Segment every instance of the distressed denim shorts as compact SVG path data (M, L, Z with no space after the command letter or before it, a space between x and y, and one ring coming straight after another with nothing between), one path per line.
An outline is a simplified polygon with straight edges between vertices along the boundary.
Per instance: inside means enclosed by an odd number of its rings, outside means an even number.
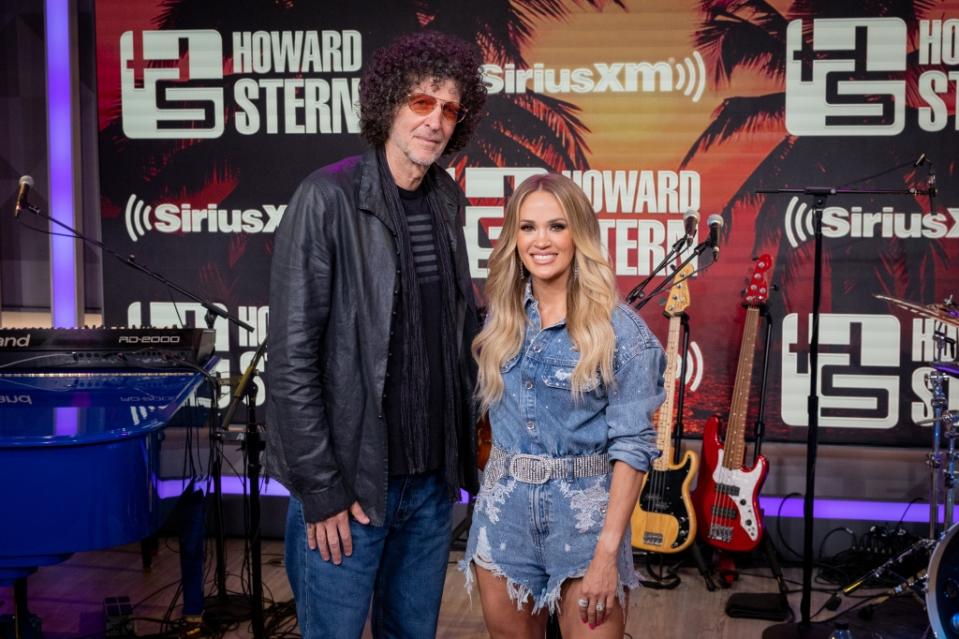
M525 483L507 475L494 481L485 481L476 499L466 553L458 568L465 573L467 590L471 592L473 580L471 562L506 580L508 596L520 608L532 597L534 614L544 608L555 613L564 581L584 576L591 560L605 519L611 474L601 476L550 480L540 484ZM630 531L627 527L618 559L619 579L618 595L621 605L625 605L625 589L638 588L639 582L633 566Z

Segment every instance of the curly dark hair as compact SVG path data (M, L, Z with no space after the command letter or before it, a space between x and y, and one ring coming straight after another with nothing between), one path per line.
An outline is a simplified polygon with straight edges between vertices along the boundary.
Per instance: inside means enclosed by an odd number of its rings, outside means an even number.
M454 80L460 92L460 103L467 111L464 121L458 122L443 154L455 152L466 146L476 126L485 102L487 92L480 70L483 60L478 47L453 36L435 31L419 31L400 37L387 46L376 51L364 69L359 90L362 136L374 147L383 146L388 138L397 108L405 102L412 87L426 79Z

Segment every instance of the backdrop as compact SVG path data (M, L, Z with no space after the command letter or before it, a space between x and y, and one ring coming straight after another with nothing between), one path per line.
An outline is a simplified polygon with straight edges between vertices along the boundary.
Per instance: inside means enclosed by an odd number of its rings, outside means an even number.
M247 365L268 324L268 284L273 232L297 183L316 168L363 150L356 108L359 78L373 51L401 33L427 28L450 32L481 45L490 96L483 121L471 146L445 160L470 200L464 227L477 294L482 298L488 253L499 232L505 198L524 177L550 169L568 173L592 199L623 295L648 275L683 232L684 211L700 212L700 239L706 238L708 214L724 217L719 260L707 251L694 264L703 271L690 283L686 432L698 433L709 414L728 412L743 329L742 289L759 253L773 256L768 281L779 286L768 301L773 323L766 394L767 438L786 441L806 439L813 253L811 197L800 195L758 195L757 190L816 186L900 191L896 194L831 196L824 211L824 259L821 370L821 442L928 446L929 393L923 381L933 354L934 321L910 315L872 297L876 292L918 303L940 302L957 288L959 209L956 188L956 95L959 84L959 1L905 1L621 0L487 0L357 0L347 3L257 0L104 0L96 4L96 24L103 240L257 327L253 334L217 321L217 347L225 369L236 375ZM112 325L204 325L197 307L131 269L113 265L104 269L105 321ZM664 343L667 323L655 298L641 312ZM758 413L761 356L756 356L750 425ZM909 189L926 189L931 177L939 182L937 198L907 194Z

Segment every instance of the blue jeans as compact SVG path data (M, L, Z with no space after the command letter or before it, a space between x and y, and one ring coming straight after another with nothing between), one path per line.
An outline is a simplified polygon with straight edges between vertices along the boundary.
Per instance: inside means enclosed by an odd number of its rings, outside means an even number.
M290 497L286 528L285 561L296 604L299 626L303 639L357 639L361 637L372 598L372 629L374 638L421 639L435 637L447 566L451 528L451 503L441 473L435 473L391 478L389 482L386 514L383 526L363 525L350 519L353 553L338 566L322 559L318 550L308 550L302 502Z

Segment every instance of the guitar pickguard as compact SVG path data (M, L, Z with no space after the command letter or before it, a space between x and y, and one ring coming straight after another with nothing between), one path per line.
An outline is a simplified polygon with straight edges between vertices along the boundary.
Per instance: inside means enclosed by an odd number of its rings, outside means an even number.
M722 465L724 450L718 449L718 464L713 472L712 477L717 494L725 494L734 505L738 516L739 525L752 541L758 541L760 533L758 518L753 505L757 490L763 478L763 465L757 463L755 467L747 472L726 468ZM713 509L721 508L714 504ZM725 542L729 539L719 539ZM730 513L719 513L725 515Z

